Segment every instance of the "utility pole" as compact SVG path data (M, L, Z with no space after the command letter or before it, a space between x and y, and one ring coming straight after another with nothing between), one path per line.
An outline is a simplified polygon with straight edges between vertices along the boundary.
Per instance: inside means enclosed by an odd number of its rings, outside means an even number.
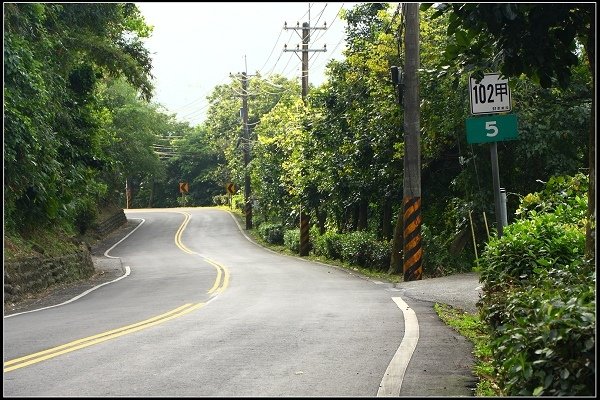
M296 52L294 53L302 52L301 62L302 60L302 72L301 76L302 80L302 98L305 104L308 93L308 72L309 68L308 61L308 52L327 52L326 45L324 45L323 49L309 49L308 47L310 39L310 30L327 30L326 22L323 27L310 27L309 22L304 22L301 28L298 22L296 27L288 27L286 21L283 28L286 30L290 29L295 30L302 30L302 50L298 45L296 49L287 49L287 43L284 47L284 52Z
M403 202L403 263L404 281L422 280L422 259L423 253L421 239L421 173L420 134L419 83L418 79L419 57L419 3L406 3L405 26L405 42L406 60L404 116L405 140Z
M303 23L301 29L298 22L296 27L288 28L286 21L284 24L284 29L302 30L302 47L301 51L298 45L296 50L288 50L286 44L284 47L284 52L302 52L302 58L301 56L302 66L301 80L302 84L302 99L306 105L309 85L308 77L309 63L308 53L310 52L327 51L325 46L321 49L309 49L310 33L311 30L323 29L323 30L327 29L326 24L322 27L310 27L310 23L306 22ZM307 256L309 252L309 214L304 212L302 205L300 203L300 245L299 256ZM302 199L300 201L302 204Z
M252 229L252 206L251 195L250 178L248 169L248 165L251 157L250 152L250 137L248 119L249 112L248 109L248 79L250 75L247 74L247 62L245 68L245 72L240 73L237 77L241 77L242 91L240 96L242 99L242 107L240 111L242 122L242 135L241 139L244 162L244 191L245 203L244 211L247 230ZM233 77L231 73L229 77Z
M246 228L247 230L252 229L252 202L250 197L251 193L250 182L250 178L248 169L248 165L250 161L250 141L248 125L248 93L247 89L248 83L248 79L247 72L242 72L242 108L243 130L243 139L244 169L244 184L245 206L245 212Z

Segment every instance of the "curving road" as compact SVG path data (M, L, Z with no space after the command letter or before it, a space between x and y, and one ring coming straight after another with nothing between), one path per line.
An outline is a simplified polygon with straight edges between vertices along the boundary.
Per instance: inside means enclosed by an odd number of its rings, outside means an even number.
M369 280L336 268L274 253L250 242L229 212L208 208L127 210L127 217L144 221L134 232L109 251L107 255L120 258L130 273L122 279L97 289L74 301L60 306L4 318L4 396L229 396L298 396L469 395L470 347L434 317L431 304L415 300L404 302L398 290L389 284ZM451 342L442 345L439 338ZM438 382L427 382L432 376Z

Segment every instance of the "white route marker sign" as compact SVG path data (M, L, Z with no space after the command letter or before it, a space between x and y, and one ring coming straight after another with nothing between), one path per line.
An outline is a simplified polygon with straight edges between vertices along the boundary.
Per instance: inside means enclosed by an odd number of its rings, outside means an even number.
M478 84L473 77L470 77L469 86L471 109L471 114L475 115L484 114L490 114L511 112L511 98L510 89L508 83L508 79L500 79L500 73L492 73L490 74L484 74L484 77Z

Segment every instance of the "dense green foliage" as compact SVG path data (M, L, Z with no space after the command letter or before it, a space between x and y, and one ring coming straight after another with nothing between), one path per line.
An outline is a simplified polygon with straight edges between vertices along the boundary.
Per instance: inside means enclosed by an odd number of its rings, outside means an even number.
M63 234L83 234L94 225L102 209L116 205L126 207L125 185L130 189L129 207L177 206L179 180L191 181L193 201L197 204L211 204L212 198L219 190L211 172L219 158L202 129L195 130L166 114L158 106L148 102L152 94L150 57L141 40L151 33L135 5L116 3L89 4L7 3L4 7L4 221L6 233L17 240L19 235L32 238L36 230L55 228ZM174 153L177 147L190 151Z
M482 318L493 328L492 345L496 369L502 389L508 395L593 395L595 385L595 269L593 264L584 261L585 227L587 204L584 200L587 190L587 178L581 174L574 177L558 177L550 179L544 190L524 197L518 212L519 219L506 228L504 236L490 241L481 258L481 279L484 293L480 302Z
M390 261L390 254L391 250L389 242L378 241L374 234L370 232L359 231L347 233L338 233L331 231L321 235L316 235L313 240L314 244L314 253L319 256L323 256L333 260L338 260L377 271L387 271Z
M319 234L363 232L372 233L376 242L387 243L398 226L402 188L403 134L403 111L389 76L390 65L403 65L401 12L386 3L361 4L346 12L348 46L344 58L327 65L328 80L318 88L312 87L306 100L302 102L298 83L279 76L254 76L248 80L249 110L249 137L245 139L239 115L241 84L239 76L213 90L207 121L195 129L177 121L147 101L151 93L150 58L140 41L151 33L133 4L5 4L4 70L5 140L5 217L7 230L24 233L38 225L64 224L83 232L92 224L98 207L109 203L126 205L125 185L130 190L129 207L193 205L209 205L222 196L225 184L232 182L241 190L245 175L250 174L255 223L280 224L285 229L296 228L301 207L309 215ZM471 5L437 11L431 8L421 12L421 96L423 220L426 277L470 269L475 255L470 236L470 220L472 216L479 253L487 242L486 219L493 235L495 221L492 188L489 182L490 159L486 146L466 144L464 121L468 114L465 72L492 66L475 63L467 48L471 37L486 61L495 56L493 42L506 49L519 43L501 40L505 27L485 33L468 15L482 15L482 21L518 21L539 10L538 19L544 20L552 8L504 6L499 14ZM519 140L499 143L500 181L508 190L509 223L521 197L554 175L573 175L590 161L585 142L591 107L591 77L582 47L586 47L584 29L567 30L559 39L583 45L557 53L549 72L523 67L532 76L512 74L511 86L519 119ZM567 17L570 28L587 19L587 10L564 6L546 28ZM540 88L535 76L559 80L562 87ZM177 188L180 181L190 184L190 193L183 199ZM241 149L248 148L252 162L245 168ZM506 67L499 61L493 66Z
M595 5L588 3L539 4L447 3L436 3L433 18L443 15L448 18L447 31L448 42L444 49L443 57L440 63L442 74L471 72L478 79L487 71L499 71L506 77L516 78L525 77L545 89L559 87L563 89L583 87L588 92L595 81ZM595 256L595 138L595 96L586 95L578 98L587 104L577 111L578 103L571 106L577 115L588 109L588 119L580 119L587 128L588 149L585 153L590 181L588 193L588 202L586 234L586 257L592 260ZM555 107L551 99L548 113L544 114L538 131L554 140L561 140L569 136L553 128L559 135L544 132L553 118ZM574 76L578 75L575 71L582 67L586 68L586 79L572 86ZM433 4L425 2L421 8L427 11ZM566 131L571 131L571 125L563 125ZM570 116L569 121L576 122L578 118Z
M5 226L8 231L26 234L37 228L56 224L85 230L96 213L98 199L107 195L108 185L97 176L110 160L104 155L103 146L106 142L105 119L98 90L101 82L112 77L123 77L148 99L151 93L150 72L151 65L148 52L141 44L140 38L148 35L149 31L134 4L72 4L6 3L4 7L4 150L5 172L4 190Z
M279 224L264 223L259 226L258 231L259 235L266 241L271 244L284 245L284 229L283 225Z

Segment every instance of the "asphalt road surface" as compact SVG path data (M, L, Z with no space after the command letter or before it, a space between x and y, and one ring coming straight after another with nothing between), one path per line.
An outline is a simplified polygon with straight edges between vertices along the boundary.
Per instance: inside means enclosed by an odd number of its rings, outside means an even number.
M163 210L127 210L127 219L142 221L134 230L106 253L107 260L115 260L123 266L123 273L115 280L63 304L3 317L4 355L3 396L108 396L165 397L330 396L343 397L408 396L471 396L473 386L471 344L440 321L431 307L440 285L419 286L412 282L398 285L370 280L346 270L275 253L252 243L229 212L208 208L183 208ZM460 302L468 291L468 304L474 304L473 276L456 297ZM454 286L442 284L452 293Z

